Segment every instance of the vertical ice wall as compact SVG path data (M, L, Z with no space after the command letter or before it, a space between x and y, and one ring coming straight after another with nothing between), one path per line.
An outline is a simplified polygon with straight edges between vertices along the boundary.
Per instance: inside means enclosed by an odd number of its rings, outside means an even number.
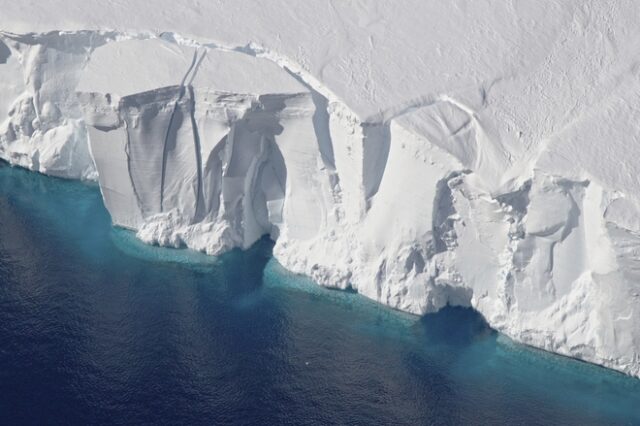
M586 136L604 132L592 123L607 122L609 114L593 110L586 125L579 120L535 151L506 138L497 129L484 92L431 96L364 120L342 102L323 95L316 85L248 49L238 51L151 37L82 33L30 36L3 35L0 46L0 113L6 117L0 128L0 155L9 161L42 172L76 178L96 177L114 224L134 229L144 241L161 245L184 246L214 254L236 247L246 248L266 233L276 240L274 255L287 269L312 276L321 285L355 289L366 296L399 309L419 314L435 311L448 304L473 306L496 328L521 342L640 375L640 306L638 206L632 178L591 167L592 174L565 161ZM633 102L620 85L622 102L608 105L614 111Z
M318 208L315 173L320 157L311 116L314 112L311 96L302 85L273 63L238 53L184 47L157 39L127 41L106 46L95 53L78 88L80 102L87 118L92 149L98 168L105 201L116 224L136 229L144 240L174 246L186 245L214 254L237 246L247 248L264 234L278 235L285 220L299 237L317 233L322 213ZM141 77L123 79L115 83L109 68L115 66ZM149 70L146 59L162 64ZM285 193L297 194L284 206ZM109 155L114 146L121 155ZM135 62L140 69L132 69L127 64ZM111 178L118 171L124 171L118 178Z

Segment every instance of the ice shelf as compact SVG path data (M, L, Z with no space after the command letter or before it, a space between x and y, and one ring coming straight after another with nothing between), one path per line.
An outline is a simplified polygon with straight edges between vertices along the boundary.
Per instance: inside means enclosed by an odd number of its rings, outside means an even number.
M0 25L0 159L40 172L66 178L97 180L114 224L135 230L142 241L166 246L187 247L214 255L236 247L247 248L265 234L275 240L274 255L287 269L310 276L321 285L353 289L376 301L417 315L436 311L448 304L474 307L496 329L520 342L640 376L640 136L639 4L635 2L468 2L410 1L401 6L391 2L272 2L267 13L246 1L196 6L184 1L175 13L165 13L178 4L152 1L125 10L107 2L83 2L81 8L50 0L29 17L18 3L4 3Z

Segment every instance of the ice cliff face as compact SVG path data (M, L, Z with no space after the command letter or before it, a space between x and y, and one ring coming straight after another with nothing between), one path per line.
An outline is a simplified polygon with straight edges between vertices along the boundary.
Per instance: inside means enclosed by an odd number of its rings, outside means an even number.
M0 38L0 156L10 162L48 174L81 179L97 179L114 224L133 229L146 242L175 247L185 246L215 255L235 247L247 248L266 233L275 240L274 255L284 266L329 287L352 288L371 299L416 314L434 312L448 304L474 307L497 329L516 340L554 352L579 358L640 376L640 185L636 174L638 100L637 65L621 52L634 46L616 45L614 32L602 33L597 9L593 15L574 14L570 26L561 25L566 9L550 18L552 36L535 40L549 51L539 48L521 65L529 72L512 71L479 84L415 97L373 112L356 94L350 103L353 87L332 86L331 67L321 72L253 44L238 46L190 40L173 33L78 31L20 35L4 33ZM599 60L558 60L581 49ZM601 46L613 42L618 56ZM583 38L600 42L581 47ZM353 75L361 70L350 64Z
M0 38L0 115L2 122L0 126L0 156L11 163L44 173L64 177L84 179L95 179L96 172L87 147L86 129L79 106L75 98L75 87L92 48L103 43L106 38L90 32L81 32L67 35L59 34L17 36L6 34Z

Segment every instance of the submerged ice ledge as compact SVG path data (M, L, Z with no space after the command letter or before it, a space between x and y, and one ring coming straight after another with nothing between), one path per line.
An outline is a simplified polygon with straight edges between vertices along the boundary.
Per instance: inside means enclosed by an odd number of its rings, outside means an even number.
M272 52L252 45L232 48L187 40L169 32L161 35L83 31L77 32L20 35L3 33L0 37L0 157L12 163L48 174L79 179L98 179L105 203L115 224L135 230L142 241L167 246L185 246L214 255L236 247L247 248L265 234L275 240L274 255L285 268L310 276L321 285L354 289L365 296L398 309L418 314L433 312L448 304L475 307L493 327L517 341L640 376L640 220L636 194L599 176L595 168L571 169L556 160L566 141L589 132L597 111L526 151L504 139L483 86L465 93L425 95L363 119L303 68Z

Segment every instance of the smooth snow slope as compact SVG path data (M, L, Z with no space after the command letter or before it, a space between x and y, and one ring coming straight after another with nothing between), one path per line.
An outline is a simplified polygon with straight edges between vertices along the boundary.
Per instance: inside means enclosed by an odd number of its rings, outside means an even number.
M276 239L275 256L288 269L310 275L322 285L353 288L372 299L414 313L432 312L449 303L474 306L492 326L519 341L640 376L640 192L639 175L640 35L638 3L528 1L274 2L262 7L253 2L79 2L3 3L0 54L0 156L13 163L58 176L99 180L105 202L116 224L136 229L143 240L164 245L184 245L213 254L235 247L247 247L265 233Z

